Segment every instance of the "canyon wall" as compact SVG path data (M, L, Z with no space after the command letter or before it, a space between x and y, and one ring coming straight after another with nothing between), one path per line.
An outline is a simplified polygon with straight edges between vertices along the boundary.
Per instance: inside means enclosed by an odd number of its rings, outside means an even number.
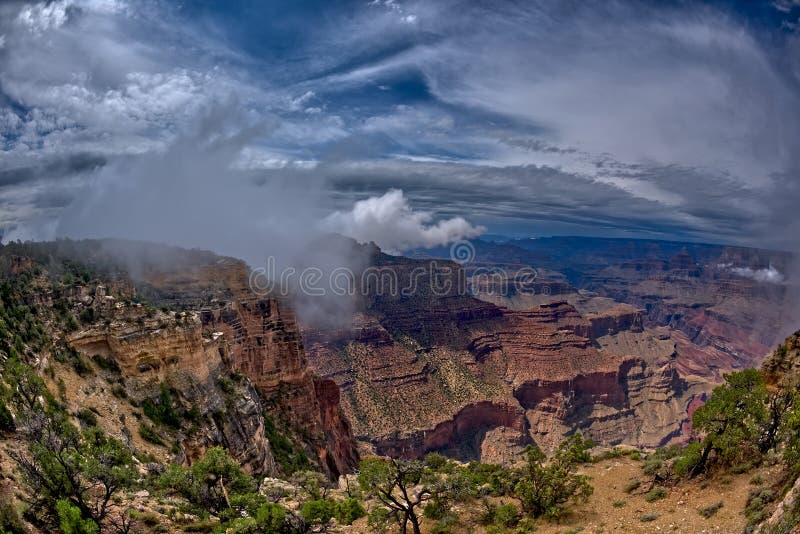
M349 328L325 331L306 327L304 334L311 364L317 373L338 383L342 391L342 404L358 439L370 444L376 452L415 458L435 449L461 458L509 458L529 442L551 449L568 434L577 430L601 444L628 444L653 448L681 437L688 406L700 392L683 382L676 371L672 350L616 353L603 348L598 340L624 335L635 338L627 345L636 348L658 337L656 333L644 328L642 313L636 307L620 305L585 315L566 302L558 301L525 310L509 310L472 297L456 282L465 279L460 267L452 262L438 261L434 268L447 271L452 291L434 291L424 288L410 294L374 294L371 288L363 288L365 297ZM407 272L430 270L430 262L401 259L397 268L401 282ZM392 269L394 257L383 255L375 262L384 269Z

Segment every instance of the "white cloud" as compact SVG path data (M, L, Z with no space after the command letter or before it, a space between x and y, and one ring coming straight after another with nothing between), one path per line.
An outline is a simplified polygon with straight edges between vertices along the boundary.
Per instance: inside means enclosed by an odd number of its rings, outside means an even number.
M68 0L62 0L49 3L43 2L24 7L18 15L18 19L21 24L27 27L34 33L40 33L47 30L60 27L66 22L68 17L67 10L73 3Z
M356 202L351 211L338 211L328 216L323 222L324 230L341 233L362 242L374 242L387 251L396 252L418 247L429 247L443 245L460 240L475 237L484 232L486 228L474 226L461 217L445 219L434 222L434 213L427 211L414 211L401 190L393 189L378 197L373 197Z
M753 269L749 267L734 267L733 264L728 263L726 264L719 264L718 267L722 269L727 270L736 275L742 277L752 279L759 282L774 283L780 283L784 281L784 275L771 265L767 268Z

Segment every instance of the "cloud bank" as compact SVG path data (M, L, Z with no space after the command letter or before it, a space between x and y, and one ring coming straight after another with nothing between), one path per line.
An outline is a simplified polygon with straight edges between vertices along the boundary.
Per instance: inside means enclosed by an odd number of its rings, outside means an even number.
M95 234L167 239L181 244L248 249L248 238L260 249L308 233L300 227L333 228L396 250L474 235L481 228L514 235L577 234L675 238L797 248L797 225L785 216L800 202L800 59L797 2L755 2L744 5L626 2L581 3L537 1L486 6L476 1L308 3L295 2L178 4L153 0L60 0L52 2L11 1L0 4L0 223L3 239ZM244 250L251 258L264 252Z
M454 217L433 222L434 217L432 213L427 211L414 211L401 190L393 189L379 197L373 197L356 202L351 211L344 212L338 211L325 218L322 225L325 229L351 237L361 242L374 242L387 251L396 252L421 247L432 247L478 236L485 231L484 227L474 226L461 217Z

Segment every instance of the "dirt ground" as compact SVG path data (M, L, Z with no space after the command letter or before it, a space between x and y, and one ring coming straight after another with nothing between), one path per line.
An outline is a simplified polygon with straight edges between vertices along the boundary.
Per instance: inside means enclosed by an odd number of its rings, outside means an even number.
M737 475L717 475L707 478L683 482L677 487L669 488L666 498L647 503L645 492L650 488L646 482L630 495L623 490L634 480L646 481L642 473L643 462L623 457L601 461L585 468L581 471L591 477L594 492L587 503L573 506L571 512L557 523L541 521L535 531L538 534L594 534L619 532L632 533L659 533L672 532L691 534L711 533L738 534L743 532L747 523L744 512L749 491L759 486L750 483L754 476L759 475L768 483L777 475L777 468L763 468ZM483 533L485 529L476 522L483 507L480 501L458 504L455 509L461 524L451 531L458 533ZM342 532L363 533L372 532L362 518L352 526L342 528ZM698 511L722 501L722 507L709 518L704 518ZM433 523L423 519L423 532L428 532Z

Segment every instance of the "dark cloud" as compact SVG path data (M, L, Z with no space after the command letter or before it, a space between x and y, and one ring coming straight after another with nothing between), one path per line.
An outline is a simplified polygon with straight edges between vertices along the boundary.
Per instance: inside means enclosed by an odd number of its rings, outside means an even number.
M0 170L0 187L8 187L38 181L56 180L82 173L93 171L105 165L107 161L105 157L91 154L76 154L59 158L55 158L50 162L23 167L18 167L4 170Z

